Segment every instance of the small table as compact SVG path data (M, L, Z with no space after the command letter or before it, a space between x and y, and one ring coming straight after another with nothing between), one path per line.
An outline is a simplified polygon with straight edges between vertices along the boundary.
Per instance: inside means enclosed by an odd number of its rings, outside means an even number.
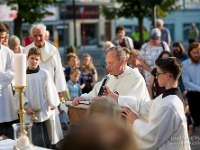
M72 105L72 101L68 101L64 104L66 104L68 108L68 114L69 118L70 126L76 125L77 123L83 119L86 112L90 105L84 104L80 104L76 106L74 106Z

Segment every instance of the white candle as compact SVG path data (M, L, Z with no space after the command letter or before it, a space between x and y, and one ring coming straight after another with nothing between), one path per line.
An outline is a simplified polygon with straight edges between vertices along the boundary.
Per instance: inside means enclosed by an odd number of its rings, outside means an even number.
M14 56L14 62L15 76L14 83L15 81L14 85L17 86L26 86L26 54L22 53L15 53Z

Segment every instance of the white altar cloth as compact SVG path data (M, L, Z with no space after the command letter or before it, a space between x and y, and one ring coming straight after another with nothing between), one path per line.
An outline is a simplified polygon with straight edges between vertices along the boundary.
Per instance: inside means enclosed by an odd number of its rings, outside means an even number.
M16 145L16 141L15 141L11 139L7 139L5 140L1 140L0 143L0 150L13 150L14 145ZM50 150L50 149L39 147L38 146L34 146L33 150Z

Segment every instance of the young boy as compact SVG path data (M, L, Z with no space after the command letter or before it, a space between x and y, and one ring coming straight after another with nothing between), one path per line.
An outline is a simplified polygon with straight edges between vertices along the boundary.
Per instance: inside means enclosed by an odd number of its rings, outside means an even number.
M182 64L174 57L167 58L160 58L156 60L157 70L157 76L158 82L160 86L165 86L166 90L159 96L155 99L151 101L138 100L133 96L119 96L112 92L109 88L105 86L105 90L104 95L113 98L117 101L120 106L126 106L122 107L123 111L123 115L133 124L132 129L138 139L138 145L140 149L145 150L156 150L154 149L163 150L191 150L190 145L188 137L187 127L187 123L186 118L184 113L183 98L181 92L178 87L178 79L181 73ZM146 121L146 122L142 121L141 118Z
M70 79L71 80L67 81L67 86L69 90L70 95L72 100L76 97L80 96L82 93L82 91L79 83L78 82L78 81L80 77L81 73L79 69L71 69L70 72Z
M76 69L78 64L78 59L77 55L73 53L69 53L67 56L67 63L69 67L65 69L64 73L65 72L66 83L70 78L70 70L72 69ZM81 74L78 81L81 87L82 90L85 86L85 82L83 78L82 74Z
M45 69L41 69L38 64L39 64L41 56L41 52L38 48L32 47L34 48L31 48L28 54L27 59L28 65L26 73L27 85L26 89L24 93L24 102L25 100L24 108L27 114L26 113L25 119L27 123L33 122L32 130L32 141L34 145L44 147L51 148L51 144L55 144L59 141L63 138L62 132L59 121L58 114L58 110L56 109L60 102L55 85L54 84L52 79L49 74ZM34 121L31 118L34 113L38 120ZM57 142L56 143L52 143L50 139L55 142ZM39 109L39 111L35 112L36 109Z

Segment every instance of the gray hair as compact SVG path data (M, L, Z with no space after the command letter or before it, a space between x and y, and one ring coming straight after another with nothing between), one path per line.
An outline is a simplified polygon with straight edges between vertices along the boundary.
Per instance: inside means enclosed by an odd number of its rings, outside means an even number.
M128 59L125 51L119 46L116 46L112 47L106 51L106 56L108 52L109 53L111 51L115 51L116 53L116 57L118 61L122 60L123 58L127 63L127 59Z
M103 46L103 47L105 51L110 48L115 46L114 45L111 41L106 41Z
M20 45L20 41L18 37L14 35L13 35L9 37L8 44L9 47L12 48Z
M45 36L46 28L46 27L43 23L39 23L37 24L33 24L30 30L30 34L32 37L33 33L33 29L37 28L38 29L42 29L42 30Z
M156 23L158 23L162 25L164 25L164 21L162 19L158 19L157 18Z
M45 32L46 37L47 36L51 35L50 34L50 33L47 29Z

